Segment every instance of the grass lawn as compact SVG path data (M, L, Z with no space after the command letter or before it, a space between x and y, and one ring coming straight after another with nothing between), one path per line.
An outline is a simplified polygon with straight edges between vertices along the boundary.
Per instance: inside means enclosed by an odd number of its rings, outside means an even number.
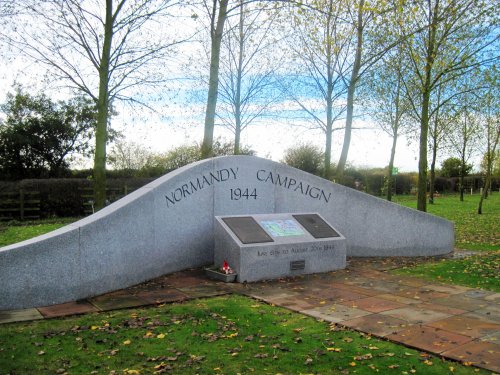
M421 264L413 267L396 269L391 272L398 274L407 274L435 281L466 286L500 292L500 252L492 252L475 255L461 259L443 259L437 262Z
M0 372L14 374L80 374L147 374L151 373L192 374L298 374L303 373L342 374L372 374L378 372L384 374L467 374L488 372L448 361L354 331L342 330L335 326L280 308L270 306L242 296L226 296L157 307L92 314L76 317L4 325L0 326Z
M489 196L483 203L483 215L477 215L477 209L480 198L480 195L465 195L463 202L460 202L458 195L443 196L435 198L435 204L427 204L427 212L445 218L455 223L456 247L461 249L476 250L500 250L500 193L496 192ZM408 207L416 208L416 196L396 196L393 201Z
M57 219L51 219L35 221L21 222L0 223L0 247L5 246L26 240L52 231L79 219L76 218L59 218Z
M448 219L455 223L456 247L461 249L481 251L481 253L461 259L447 259L432 263L428 263L409 268L404 268L392 271L399 274L409 274L431 280L496 291L500 292L500 236L500 193L493 193L483 204L483 215L478 215L477 210L479 195L466 195L461 203L458 195L435 197L435 204L427 206L429 213ZM395 202L410 207L416 207L416 197L396 197Z

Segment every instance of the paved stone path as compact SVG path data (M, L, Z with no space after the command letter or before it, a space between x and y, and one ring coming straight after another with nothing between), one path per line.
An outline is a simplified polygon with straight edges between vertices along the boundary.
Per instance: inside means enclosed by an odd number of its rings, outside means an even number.
M327 273L273 281L245 284L226 284L208 280L201 269L185 271L167 275L133 287L86 300L47 307L10 311L0 311L0 323L23 321L126 308L232 293L242 294L323 320L361 331L411 347L500 373L500 294L478 289L434 283L413 277L392 275L386 271L402 264L395 260L385 260L365 258L350 259L348 269Z

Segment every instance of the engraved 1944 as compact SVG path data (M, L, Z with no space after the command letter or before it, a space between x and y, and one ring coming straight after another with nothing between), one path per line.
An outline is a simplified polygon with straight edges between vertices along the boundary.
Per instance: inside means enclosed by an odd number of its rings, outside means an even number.
M242 189L244 188L236 188L232 189L231 187L230 192L230 199L233 200L242 200L257 199L257 194L256 187L252 190L248 188Z

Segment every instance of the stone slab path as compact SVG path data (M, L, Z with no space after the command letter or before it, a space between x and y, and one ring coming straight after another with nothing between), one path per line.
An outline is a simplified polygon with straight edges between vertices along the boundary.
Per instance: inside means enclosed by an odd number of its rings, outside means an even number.
M231 283L227 284L207 279L202 269L191 270L170 274L136 286L86 300L47 307L10 311L0 311L0 323L18 322L142 306L161 303L178 302L189 299L233 293L242 294L326 321L357 330L420 350L500 373L500 294L473 288L434 283L413 277L392 275L386 271L395 267L394 261L365 258L350 259L348 269L333 272L272 281L246 284Z

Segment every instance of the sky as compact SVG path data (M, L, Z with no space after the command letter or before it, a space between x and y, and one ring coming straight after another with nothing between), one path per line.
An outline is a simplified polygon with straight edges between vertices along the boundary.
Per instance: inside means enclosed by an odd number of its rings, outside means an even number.
M275 161L281 161L287 149L301 143L311 143L322 149L325 141L324 133L318 130L308 129L303 127L287 125L286 120L271 119L273 120L264 120L257 124L252 124L242 132L241 142L257 152L257 156L271 159ZM186 115L179 113L164 120L160 119L153 121L124 123L117 128L125 135L127 141L131 141L148 146L153 151L164 152L182 144L189 144L202 141L203 135L202 119L198 119L198 124L183 125L186 121ZM373 129L354 130L348 158L348 162L357 167L386 167L389 163L390 150L392 143L392 139L372 124L369 124ZM418 150L415 145L407 145L407 139L403 137L399 140L395 160L395 166L399 168L400 172L418 171ZM333 133L332 162L336 162L340 156L343 141L342 133ZM213 136L230 140L234 138L233 132L221 126L217 126ZM368 127L365 123L361 127ZM171 113L176 111L172 108Z
M165 117L143 109L136 108L132 110L128 107L118 105L118 115L112 120L113 127L124 135L124 141L139 143L152 151L162 153L181 145L201 142L203 135L203 125L204 103L195 104L177 100L168 105ZM275 161L281 161L286 150L300 143L311 143L322 149L324 145L324 135L320 130L288 125L286 119L269 119L251 125L243 131L241 142L257 152L257 156L271 159ZM373 124L355 120L354 127L361 127L370 129L354 130L348 156L348 163L356 167L386 167L389 162L390 150L392 141L388 135L380 130ZM37 76L31 76L26 72L33 72L33 64L19 60L14 64L0 64L0 70L3 72L0 77L0 102L5 102L7 92L13 92L14 83L18 83L26 87L36 87ZM418 149L415 144L408 144L408 140L402 136L398 143L395 159L395 166L402 172L418 171ZM341 131L333 134L332 162L336 162L339 158L343 140ZM230 140L234 138L233 132L221 126L217 126L214 136ZM54 99L64 99L65 95L60 92L51 92ZM79 162L80 167L91 167L91 161Z
M141 144L152 151L164 153L178 146L202 141L203 135L203 119L205 106L203 102L194 103L185 95L170 95L170 100L164 103L163 116L144 109L133 109L117 104L118 115L112 119L112 126L124 135L124 140ZM304 126L291 126L285 118L260 119L242 132L242 144L248 146L257 152L257 156L268 158L277 161L281 161L286 150L301 143L310 143L324 149L325 135L319 130L312 130ZM368 168L373 167L386 167L389 163L389 157L392 141L389 136L367 120L354 119L354 127L364 128L360 130L353 130L348 159L348 164L358 167ZM37 65L18 58L10 61L0 60L0 103L4 102L7 92L12 92L15 82L29 89L32 94L44 88L41 77L41 71ZM418 148L414 139L412 144L404 137L400 137L395 158L395 166L402 172L418 171ZM331 161L336 163L340 155L343 139L343 132L334 132ZM217 125L214 136L230 140L234 135L226 128ZM65 98L64 90L54 90L46 92L55 100ZM90 167L92 161L87 161L79 166ZM172 69L180 73L183 69ZM176 93L175 87L171 88ZM475 160L476 166L479 160Z
M178 95L169 102L163 116L140 108L132 108L117 103L117 115L112 121L113 127L124 135L125 141L138 143L155 152L163 153L177 146L201 142L203 135L203 119L205 103L194 103L189 99L181 99ZM286 119L275 119L263 119L245 129L242 133L241 143L250 147L257 152L257 156L271 159L275 161L281 161L286 150L300 143L311 143L323 149L325 140L322 132L316 129L310 129L303 126L288 126ZM354 127L362 127L362 130L353 130L351 145L349 150L348 163L357 167L386 167L389 162L389 154L392 141L388 135L380 130L373 124L355 120ZM13 93L15 84L19 84L34 91L42 89L40 73L35 75L36 65L19 58L11 63L0 61L0 103L5 102L7 93ZM418 171L418 148L414 145L409 144L403 136L399 141L395 158L395 166L402 172ZM336 162L339 158L343 140L341 132L333 132L332 162ZM216 126L214 136L230 140L234 138L233 133L223 126ZM68 96L62 90L48 90L51 97L56 100L64 99ZM91 167L91 160L80 160L76 167Z

